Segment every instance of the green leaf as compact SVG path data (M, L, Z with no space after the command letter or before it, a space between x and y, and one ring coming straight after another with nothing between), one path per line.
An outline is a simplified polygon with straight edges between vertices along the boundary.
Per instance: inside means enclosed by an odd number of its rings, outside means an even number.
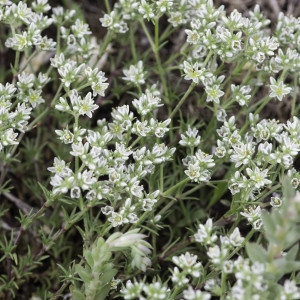
M48 189L39 182L37 182L40 187L42 190L47 202L46 201L46 206L49 206L53 201L54 200L52 195L50 191L48 191Z
M95 300L103 300L107 299L107 296L110 290L110 285L108 284L106 285L97 291L96 295L95 296Z
M289 200L294 198L295 194L295 189L292 187L291 180L288 176L285 176L282 183L283 188L283 192L284 198ZM284 206L287 206L288 203L287 202L289 201L286 201L287 204L283 203Z
M115 266L111 263L107 263L102 269L102 273L103 272L100 278L101 282L104 283L109 283L117 273L117 270L113 268Z
M268 261L268 256L267 252L261 245L254 243L247 243L246 246L246 250L249 257L252 262L257 262L264 263Z
M298 253L299 249L299 245L297 244L295 245L287 252L285 256L286 260L291 261L295 260L296 257Z
M75 265L75 269L78 274L82 280L86 283L90 281L91 279L91 273L92 273L89 267L87 265L86 268L83 267L79 265Z
M277 244L281 244L282 241L275 235L277 228L278 224L280 224L281 223L279 219L280 217L276 211L272 211L272 213L271 214L267 212L263 213L262 215L263 225L265 232L265 236L267 240L271 243Z
M73 300L86 300L85 296L81 291L77 289L73 286L71 286L70 289L71 293L73 297Z
M273 264L273 269L272 267L273 272L270 273L273 273L275 276L275 281L278 281L283 275L287 274L300 270L300 262L296 261L287 261L285 257L281 257L273 261L272 266Z

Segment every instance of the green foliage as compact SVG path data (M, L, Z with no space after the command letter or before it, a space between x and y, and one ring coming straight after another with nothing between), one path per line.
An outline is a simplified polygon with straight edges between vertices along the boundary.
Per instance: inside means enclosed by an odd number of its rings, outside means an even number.
M99 7L91 1L64 1L61 7L52 7L47 0L29 1L1 1L0 8L1 51L0 82L0 299L7 299L169 299L300 299L299 221L300 213L299 137L300 133L299 73L300 69L299 37L300 23L296 16L280 14L269 19L257 6L243 14L230 7L217 6L211 1L135 0L98 1Z

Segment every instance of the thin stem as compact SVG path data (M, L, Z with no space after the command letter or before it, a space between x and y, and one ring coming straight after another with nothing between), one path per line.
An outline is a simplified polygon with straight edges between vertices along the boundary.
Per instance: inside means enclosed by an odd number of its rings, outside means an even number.
M163 172L164 170L163 165L160 165L160 169L159 173L160 175L159 182L160 180L159 188L162 192L164 188L164 172Z
M214 52L211 50L210 51L207 56L206 55L205 61L204 61L202 66L205 67L206 65L209 61Z
M226 287L226 281L227 275L223 270L221 277L221 293L220 300L221 300L225 299Z
M105 38L103 44L100 48L99 56L100 58L104 55L107 50L108 45L109 45L112 40L113 35L113 31L109 30L108 29L107 35L106 33ZM99 62L97 61L96 60L95 65Z
M60 32L61 34L60 29L60 28L58 25L57 29L56 44L56 55L60 54Z
M197 184L199 185L195 185L192 189L190 189L186 192L180 195L180 199L181 198L184 200L188 195L192 194L196 191L204 186L203 184Z
M77 156L75 156L75 173L76 175L79 169L79 157ZM75 119L74 128L76 131L78 128L79 116L77 115L75 115ZM82 210L82 207L81 208Z
M292 102L291 107L291 116L295 116L296 115L295 112L296 107L297 95L297 87L298 77L295 73L294 80L294 90Z
M130 27L129 33L130 35L130 39L131 51L134 62L137 63L137 56L135 44L134 35L133 25L131 26Z
M109 1L107 0L103 1L105 2L105 6L108 14L109 13L110 13L111 10L110 9Z
M35 56L38 54L38 50L35 50L30 56L27 61L22 68L23 69L20 69L19 73L22 73L34 57Z
M159 53L159 18L156 18L155 23L155 40L154 42L143 20L140 21L141 24L147 38L149 42L155 57L159 75L163 88L165 96L165 102L169 104L169 95L166 81L165 77L165 73L160 60Z
M133 142L130 146L130 148L134 149L133 148L137 145L136 144L143 138L140 136L134 141Z
M263 98L260 102L261 104L257 109L254 114L255 115L260 113L260 112L270 100L272 98L269 96L267 96Z
M186 91L184 95L179 102L175 108L172 112L169 117L170 118L172 119L180 108L189 95L193 90L196 84L193 82L190 86L188 90Z
M14 68L13 73L14 71L14 77L13 81L17 80L16 79L16 78L18 71L17 72L18 68L20 59L20 51L16 51L15 56Z
M175 185L173 186L162 194L163 197L166 197L167 196L180 187L185 186L186 183L190 181L190 179L188 178L186 178L184 179Z
M169 299L172 300L174 300L179 293L180 291L181 293L182 287L178 287L178 285L174 290L172 294L171 294Z
M166 204L156 215L164 215L165 212L169 210L169 208L173 206L173 205L177 200L174 198Z

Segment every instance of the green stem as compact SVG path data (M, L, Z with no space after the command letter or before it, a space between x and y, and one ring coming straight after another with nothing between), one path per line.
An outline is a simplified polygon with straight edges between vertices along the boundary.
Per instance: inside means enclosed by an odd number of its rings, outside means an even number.
M134 141L133 142L130 146L131 150L132 149L136 146L135 145L143 138L140 136Z
M182 287L176 287L172 294L171 294L169 298L170 300L174 300L179 293L182 289Z
M163 172L164 170L163 165L160 165L160 169L159 172L160 176L159 181L160 181L159 188L162 192L164 188L164 172Z
M225 299L226 293L226 281L227 275L223 270L221 277L221 293L220 300L221 300Z
M36 49L30 56L27 61L22 68L23 69L20 69L19 73L22 73L34 57L35 56L39 53L38 52Z
M165 212L169 210L169 208L173 206L173 205L177 200L175 198L171 198L173 199L167 203L156 215L162 215L160 216L164 215Z
M77 156L75 156L75 173L76 175L79 169L79 157ZM78 128L79 116L77 115L75 115L75 119L74 128L75 129L77 130Z
M56 44L56 55L60 54L60 32L61 34L60 30L60 26L58 26L57 29Z
M162 194L163 197L166 197L167 196L180 187L184 186L186 183L190 181L190 180L188 177L184 179L175 185L173 186Z
M16 51L15 55L14 70L14 79L15 81L18 71L18 69L20 57L20 51Z
M253 105L252 106L250 111L255 107L259 105L260 105L253 114L256 115L260 113L260 112L270 100L271 98L268 96L266 96L259 101ZM248 119L243 126L240 131L240 135L241 133L242 135L247 128L249 126L250 122ZM248 114L249 112L245 113Z
M59 98L60 94L61 91L63 87L63 83L61 83L57 90L57 91L52 101L51 102L50 107L52 107L55 103L58 98Z
M259 114L261 111L270 100L272 98L269 96L265 96L260 102L261 104L256 110L254 114L255 115Z
M297 90L298 75L295 74L294 79L294 90L292 102L291 109L291 116L295 116L296 115L295 112L296 108L297 94L296 90Z
M147 211L145 212L144 212L142 216L138 219L137 223L135 223L135 224L130 227L132 228L137 228L143 224L145 219L146 219L147 216L148 218L149 212Z
M109 30L108 31L106 35L105 34L105 38L103 44L104 45L101 45L99 54L99 58L100 58L104 55L106 51L108 46L112 40L113 35L113 31ZM96 61L94 66L93 66L94 68L96 64L97 66L98 61Z
M181 198L184 200L188 195L192 194L196 191L204 186L204 184L197 184L197 185L192 188L193 189L190 189L186 192L180 195L180 199Z
M196 84L193 82L190 86L188 90L185 93L175 108L172 112L169 117L170 118L172 119L180 108L186 99L193 90Z
M133 26L134 25L130 26L129 35L130 33L130 38L131 52L133 57L134 63L137 63L137 56L135 43L134 34Z
M210 51L206 57L204 62L203 63L202 67L205 67L209 61L214 52L211 50Z
M166 81L165 77L165 73L163 68L161 62L159 55L159 18L156 18L155 23L155 34L154 38L155 38L154 42L143 20L140 21L140 22L154 54L156 62L158 69L159 76L163 87L165 98L165 102L169 104L169 95Z
M105 2L105 6L108 14L109 13L110 13L111 10L110 9L109 1L107 0L103 1Z

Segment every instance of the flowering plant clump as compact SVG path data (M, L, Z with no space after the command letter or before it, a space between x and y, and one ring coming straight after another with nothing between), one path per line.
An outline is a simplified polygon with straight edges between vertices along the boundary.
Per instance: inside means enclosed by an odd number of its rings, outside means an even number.
M279 5L272 14L257 5L241 9L236 4L220 5L218 1L127 0L86 2L74 0L64 6L56 6L49 0L19 1L0 1L1 50L0 113L0 207L1 224L0 251L0 299L72 299L77 300L128 299L169 300L232 299L300 299L299 221L300 217L300 142L299 97L300 47L300 12L293 15L290 3L286 14Z

